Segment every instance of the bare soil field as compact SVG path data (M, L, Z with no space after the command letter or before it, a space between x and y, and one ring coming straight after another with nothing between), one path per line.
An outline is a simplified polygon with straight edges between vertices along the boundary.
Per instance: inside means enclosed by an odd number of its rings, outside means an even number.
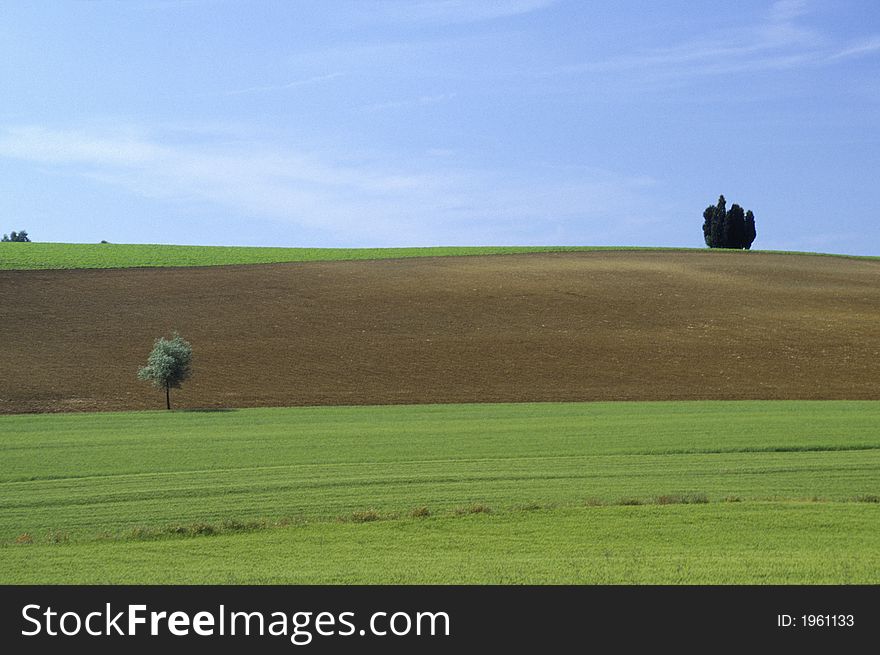
M880 399L880 260L738 252L594 252L154 269L0 271L0 413L162 408L165 396L134 377L157 337L176 329L194 345L194 377L171 398L177 408L470 402L727 399Z

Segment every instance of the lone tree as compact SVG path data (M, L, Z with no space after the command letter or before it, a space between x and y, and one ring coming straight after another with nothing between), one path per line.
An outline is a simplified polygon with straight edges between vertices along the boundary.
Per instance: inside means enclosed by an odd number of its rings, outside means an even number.
M23 230L19 232L12 231L10 235L4 234L1 241L4 242L30 242L27 231Z
M703 213L703 234L706 245L712 248L743 249L749 250L756 236L755 221L754 215L751 210L745 212L738 204L733 204L729 210L726 209L726 201L723 195L720 195L717 205L707 207Z
M756 237L756 231L754 214L751 210L747 210L745 217L745 229L744 248L748 250Z
M181 384L190 376L192 351L191 344L184 340L178 333L174 332L171 340L161 337L155 341L153 349L148 358L147 365L140 368L137 375L139 379L149 381L157 388L165 390L166 400L166 409L171 410L170 393L170 388L180 388Z

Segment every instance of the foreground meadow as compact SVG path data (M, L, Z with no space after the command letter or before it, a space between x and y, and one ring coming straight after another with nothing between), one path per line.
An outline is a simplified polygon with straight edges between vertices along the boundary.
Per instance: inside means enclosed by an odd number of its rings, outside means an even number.
M217 583L357 582L612 583L877 583L880 569L880 402L753 402L563 403L251 409L223 412L165 412L0 416L0 582Z
M451 516L382 520L368 523L324 522L235 534L119 543L91 542L0 548L3 583L176 584L779 584L880 584L880 538L876 535L880 512L878 504L786 502L744 502L727 504L573 507Z

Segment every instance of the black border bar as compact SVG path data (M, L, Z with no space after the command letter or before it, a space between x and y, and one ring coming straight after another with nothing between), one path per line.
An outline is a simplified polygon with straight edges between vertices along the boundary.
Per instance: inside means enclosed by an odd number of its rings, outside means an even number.
M543 652L604 651L603 644L625 649L665 646L710 652L718 648L836 648L875 647L880 641L880 586L176 586L0 586L0 644L6 652L64 652L67 647L94 653L117 653L128 647L161 649L164 654L220 647L221 652L229 651L335 653L347 652L420 653L470 652L484 648ZM127 611L129 605L146 605L146 612L218 613L221 605L228 612L263 612L268 620L273 613L312 612L312 621L319 612L345 615L357 628L350 636L316 634L313 625L304 627L315 637L306 645L296 646L286 636L199 636L192 631L186 636L174 636L166 631L152 637L142 624L135 636L89 636L82 630L78 636L23 636L21 632L34 630L34 622L24 620L23 609L30 604L32 617L49 607L56 613L75 612L82 616L94 611L105 612L108 602L113 612ZM427 635L359 634L376 612L383 612L379 626L393 613L444 612L449 618L449 634Z

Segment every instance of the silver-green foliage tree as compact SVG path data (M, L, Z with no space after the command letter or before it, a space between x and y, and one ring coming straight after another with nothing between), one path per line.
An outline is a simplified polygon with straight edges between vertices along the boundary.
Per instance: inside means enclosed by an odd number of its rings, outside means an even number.
M190 343L185 340L175 331L170 340L162 337L156 340L153 349L148 358L146 366L140 368L137 375L139 379L151 382L156 388L164 389L166 397L166 409L171 409L170 392L171 388L180 388L181 384L190 377L191 370L192 348Z

